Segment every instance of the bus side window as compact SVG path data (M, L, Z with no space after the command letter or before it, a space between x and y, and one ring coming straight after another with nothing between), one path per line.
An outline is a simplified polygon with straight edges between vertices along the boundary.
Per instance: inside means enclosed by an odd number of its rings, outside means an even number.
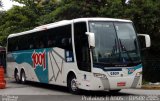
M48 36L47 40L46 38L47 42L47 46L48 48L51 47L55 47L55 38L54 40L52 36Z
M55 33L54 28L52 29L47 30L47 31L45 35L47 35L46 42L47 40L47 47L46 45L47 48L54 47L55 47L55 37L56 37L54 33Z
M9 46L8 50L9 52L16 51L16 49L18 49L17 45L18 47L17 38L15 37L11 38L9 38L8 41L8 48Z
M39 34L40 34L38 41L39 39L39 48L47 48L48 47L47 36L48 31L46 30L44 30L38 33Z
M34 49L34 41L32 40L34 40L32 35L29 35L27 39L28 39L29 48L28 46L29 49Z
M14 38L13 43L14 47L13 51L18 51L19 49L19 45L18 47L19 43L18 38Z
M49 48L52 44L52 41L49 39L47 43L48 45Z
M18 49L21 50L27 50L29 47L27 34L26 36L21 35L23 36L19 36L18 39Z
M44 44L43 41L40 41L40 48L44 48Z
M30 44L29 47L31 49L33 49L33 44Z
M35 43L35 47L33 48L38 49L40 45L38 41L38 39Z
M72 51L72 46L71 42L72 44L71 39L71 25L67 25L65 26L64 26L56 28L49 29L48 34L47 32L48 36L48 39L47 37L48 43L47 41L48 47L58 47L63 49Z
M63 47L67 47L68 45L68 48L70 44L69 39L70 38L62 38L62 42L61 42L63 46Z
M16 45L15 50L18 51L19 49L18 45Z

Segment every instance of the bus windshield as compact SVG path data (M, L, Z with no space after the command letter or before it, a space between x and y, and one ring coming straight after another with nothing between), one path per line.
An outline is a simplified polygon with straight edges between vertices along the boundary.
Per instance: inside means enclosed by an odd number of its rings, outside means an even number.
M99 65L103 66L108 65L126 65L130 64L139 63L140 61L140 57L139 48L138 46L136 34L134 29L132 23L128 22L113 22L91 21L93 22L89 22L90 33L91 32L95 33L95 47L92 52L93 52L93 61L94 65Z

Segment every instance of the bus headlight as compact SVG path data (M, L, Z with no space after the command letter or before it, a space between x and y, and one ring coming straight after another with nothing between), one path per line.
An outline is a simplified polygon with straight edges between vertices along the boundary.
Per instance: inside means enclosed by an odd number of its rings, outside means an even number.
M106 75L98 73L93 73L94 75L94 77L103 78L107 78Z
M142 72L138 72L137 71L136 76L141 76L142 74Z

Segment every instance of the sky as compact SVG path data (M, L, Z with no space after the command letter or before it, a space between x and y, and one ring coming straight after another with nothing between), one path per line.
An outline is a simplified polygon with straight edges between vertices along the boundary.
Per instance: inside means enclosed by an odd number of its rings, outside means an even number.
M23 6L23 5L16 2L13 2L9 0L1 0L3 4L3 6L4 7L0 8L0 10L6 10L6 11L10 9L10 7L11 9L13 5L22 6Z
M126 0L125 3L128 4L130 0Z

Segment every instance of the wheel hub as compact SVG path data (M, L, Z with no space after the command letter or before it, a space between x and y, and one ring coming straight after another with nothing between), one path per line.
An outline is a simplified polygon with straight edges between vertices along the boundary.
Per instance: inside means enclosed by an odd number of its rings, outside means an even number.
M22 77L22 81L25 81L25 76L23 72Z
M78 89L76 81L76 79L72 79L71 83L71 87L73 91L76 91Z

